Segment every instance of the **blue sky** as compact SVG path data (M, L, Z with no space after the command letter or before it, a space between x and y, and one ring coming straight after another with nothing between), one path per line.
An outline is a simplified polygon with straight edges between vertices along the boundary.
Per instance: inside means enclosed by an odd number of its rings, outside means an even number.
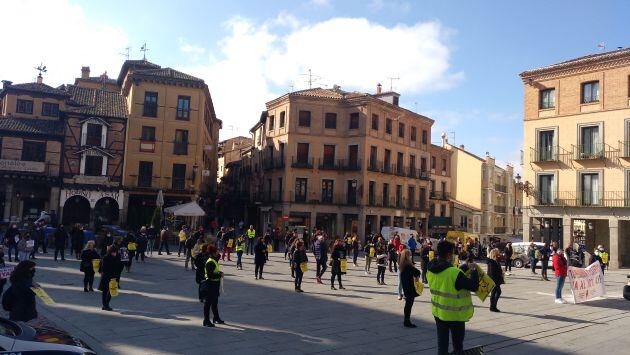
M34 28L8 45L23 54L17 58L0 57L0 79L29 82L34 75L31 68L43 60L50 70L46 81L52 84L71 82L79 73L81 65L90 65L95 75L107 70L110 76L116 76L123 58L119 53L130 45L132 58L140 58L139 48L145 41L149 47L146 58L161 65L188 71L204 78L210 87L218 114L224 121L223 138L237 134L246 135L266 101L289 90L305 88L303 73L309 68L320 77L317 81L322 85L340 84L346 90L372 91L378 81L389 88L388 76L400 76L393 88L401 93L401 105L435 119L432 141L438 142L441 131L454 132L455 142L480 155L488 151L501 162L518 162L522 136L522 87L518 75L521 71L597 52L597 43L604 42L608 50L628 46L630 2L626 1L362 1L321 0L285 1L110 1L105 2L52 0L45 2L13 2L3 5L5 16L18 24L29 21Z

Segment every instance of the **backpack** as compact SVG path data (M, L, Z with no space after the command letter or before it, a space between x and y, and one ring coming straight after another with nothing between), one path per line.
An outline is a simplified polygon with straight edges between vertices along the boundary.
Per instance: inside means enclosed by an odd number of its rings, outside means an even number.
M10 286L5 292L2 298L2 306L5 311L11 311L13 307L14 301L13 297L14 298L12 290L12 286Z

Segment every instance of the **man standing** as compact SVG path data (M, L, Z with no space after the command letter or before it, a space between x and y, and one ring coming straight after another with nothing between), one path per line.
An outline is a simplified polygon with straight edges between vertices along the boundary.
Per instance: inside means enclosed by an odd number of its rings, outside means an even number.
M317 239L314 244L314 253L316 261L316 277L317 283L322 284L321 277L326 270L327 266L327 249L325 241L322 234L317 235Z
M422 280L424 284L427 284L427 271L428 265L430 261L429 256L432 249L432 243L427 240L426 239L422 245L421 252L421 264L422 276Z
M546 242L542 249L540 249L541 271L541 280L545 281L549 281L548 277L547 276L547 271L551 250Z
M54 234L54 241L55 247L54 256L54 260L57 261L58 255L60 253L62 262L66 260L64 255L67 236L67 232L66 232L63 224L60 224Z
M530 261L531 272L532 274L536 274L536 265L538 261L537 255L540 253L533 242L531 242L530 245L528 252L528 256Z
M166 226L165 225L160 233L160 245L158 251L158 255L162 255L162 251L164 247L165 248L168 256L171 254L169 250L168 241L168 240L170 236L170 232Z
M147 247L147 251L149 255L153 255L153 250L154 250L157 237L157 231L154 225L150 225L150 226L147 230L147 236L148 242Z
M234 243L234 228L230 227L227 232L223 233L222 238L223 246L221 260L225 260L226 253L227 255L228 261L231 261L231 254Z
M188 233L186 225L182 225L182 227L180 231L178 236L179 238L179 242L178 257L181 256L181 253L183 249L185 255L183 256L186 256L186 247L185 245L188 238Z
M474 263L468 263L470 278L466 276L462 270L449 263L453 256L454 246L451 242L442 241L438 243L437 250L438 257L429 263L427 277L431 294L432 312L436 322L438 342L438 355L448 354L449 342L449 332L452 337L454 354L463 352L463 343L465 335L465 323L473 317L474 309L470 292L474 292L478 289L479 283L477 268Z
M246 254L249 255L253 255L254 244L256 243L256 232L252 225L250 225L248 230L247 231L247 239Z

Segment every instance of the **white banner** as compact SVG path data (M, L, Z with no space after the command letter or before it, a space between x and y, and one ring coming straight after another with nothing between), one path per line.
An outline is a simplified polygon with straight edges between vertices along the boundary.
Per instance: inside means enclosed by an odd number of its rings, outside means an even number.
M0 269L0 279L8 279L13 271L14 271L14 266L6 266L1 268Z
M412 237L417 238L418 234L416 231L409 229L397 227L390 227L384 226L386 227L382 227L381 233L384 239L388 240L393 239L396 231L400 237L401 242L406 244L408 240Z
M600 263L597 261L585 268L569 267L567 274L575 304L585 302L604 295L605 294L604 275Z

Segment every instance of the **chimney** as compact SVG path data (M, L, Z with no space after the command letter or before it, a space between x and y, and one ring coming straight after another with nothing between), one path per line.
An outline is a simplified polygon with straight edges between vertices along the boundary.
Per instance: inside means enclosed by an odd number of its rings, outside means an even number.
M448 142L448 140L445 132L444 131L441 135L442 141L442 147L446 147L446 145Z
M465 150L465 146L462 144L458 147L462 150Z
M379 95L382 93L382 86L379 82L377 85L376 94Z
M43 76L42 78L41 72L37 77L37 82L38 84L42 84L43 80Z
M3 88L4 89L8 88L12 83L12 81L6 80L2 80Z
M90 76L90 67L88 66L83 66L81 69L81 78L84 79L88 79Z

